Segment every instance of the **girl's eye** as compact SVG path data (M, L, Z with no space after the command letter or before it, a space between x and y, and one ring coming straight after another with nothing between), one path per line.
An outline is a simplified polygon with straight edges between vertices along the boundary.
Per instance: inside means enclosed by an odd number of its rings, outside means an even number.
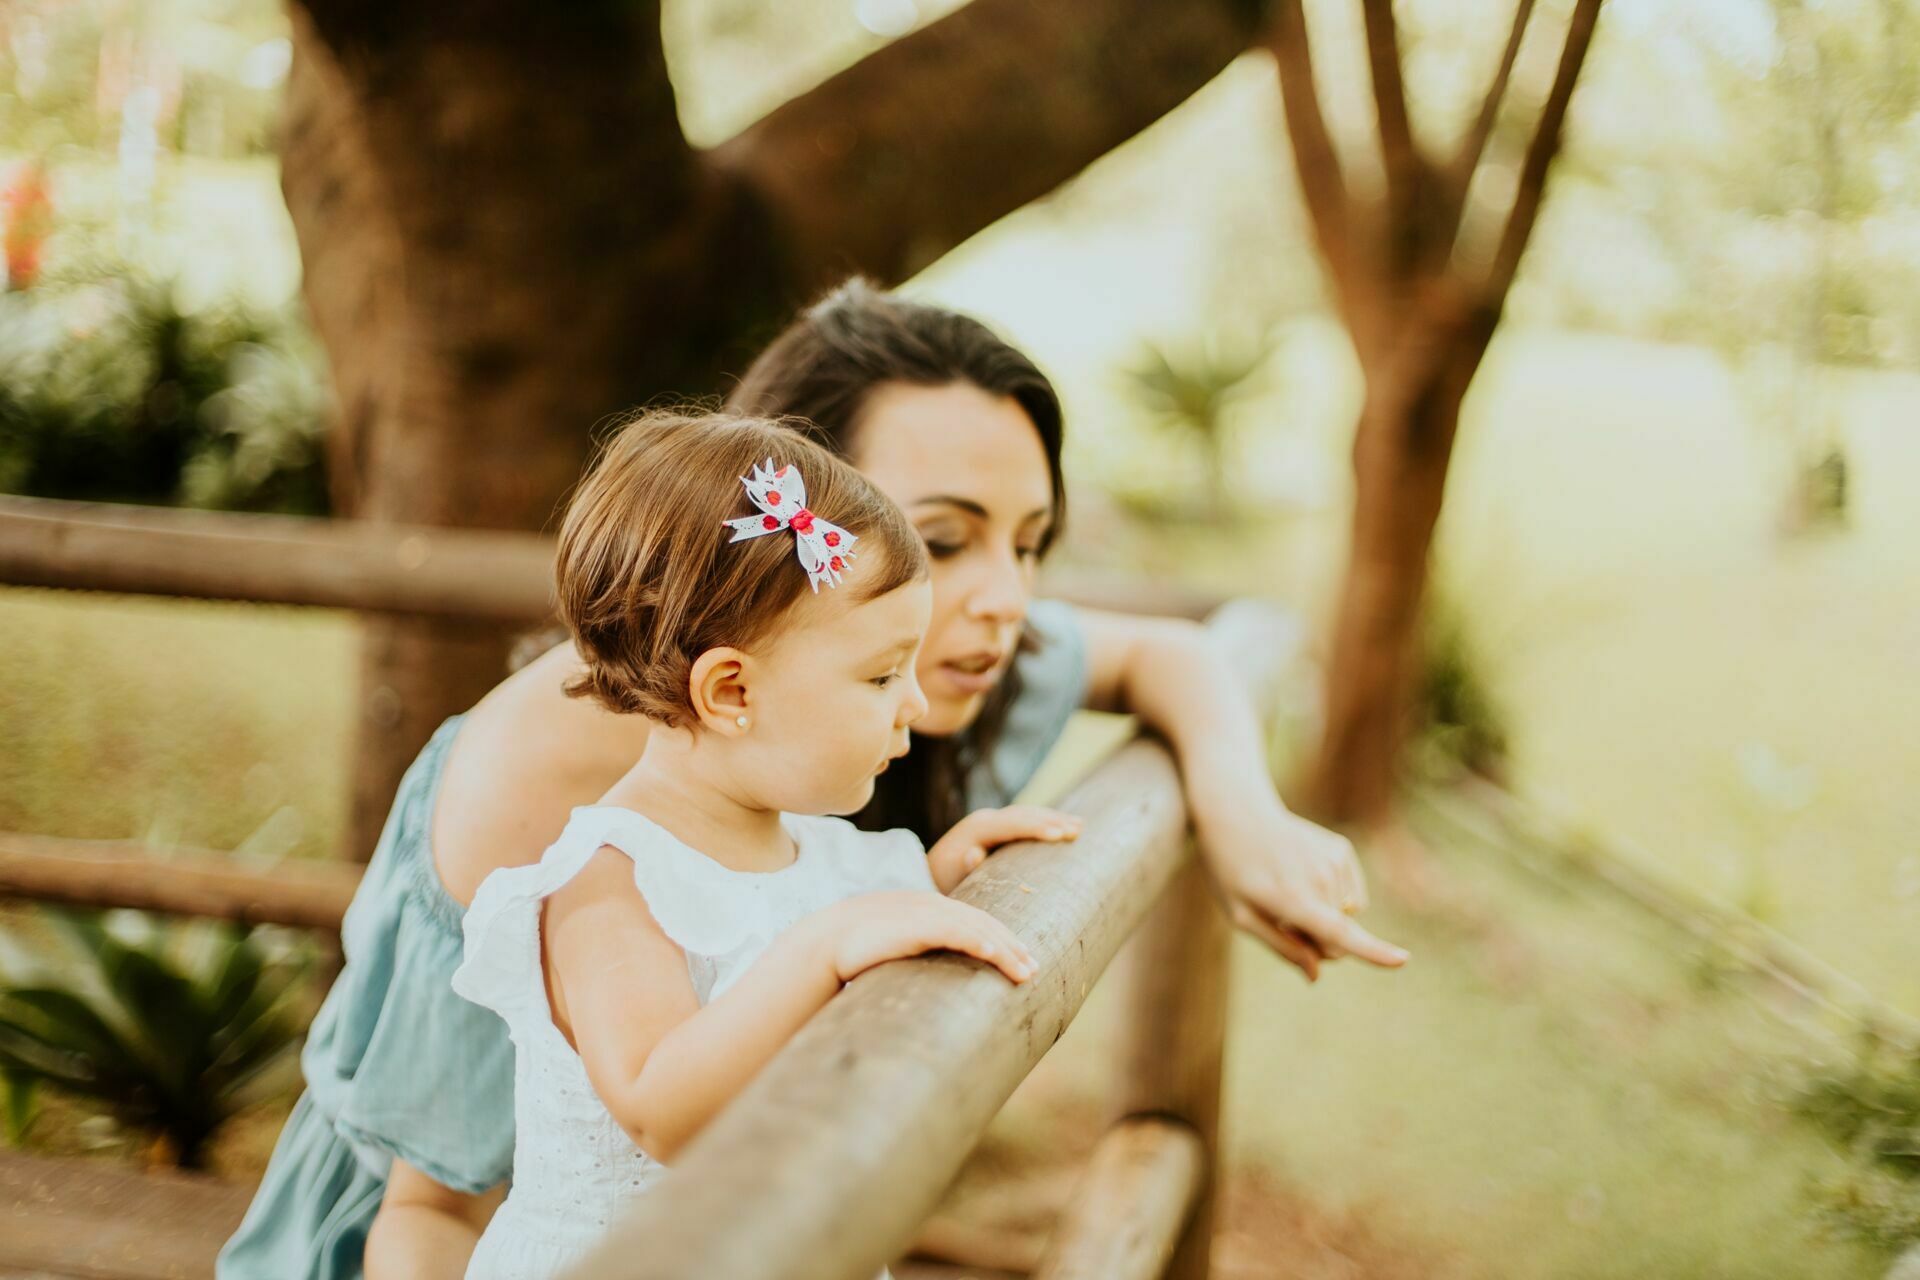
M884 689L890 687L891 684L899 678L898 673L891 673L869 681L877 687Z

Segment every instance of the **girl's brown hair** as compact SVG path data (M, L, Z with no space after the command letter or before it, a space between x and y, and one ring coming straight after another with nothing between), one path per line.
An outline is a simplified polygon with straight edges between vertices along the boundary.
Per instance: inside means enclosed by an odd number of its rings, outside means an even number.
M807 507L861 539L851 570L840 587L859 601L875 598L927 574L924 544L899 509L855 469L803 435L775 421L691 410L651 410L629 419L607 440L570 502L560 530L556 577L560 613L587 668L565 686L569 696L589 696L608 708L683 728L694 723L688 684L692 663L705 651L725 645L747 649L777 633L789 611L810 588L790 531L730 544L727 519L757 514L740 481L756 464L796 465L806 487Z
M1061 462L1064 423L1060 401L1049 380L1028 357L976 319L936 306L914 302L855 278L842 283L788 326L751 365L726 401L728 409L803 419L841 457L856 457L868 399L877 388L896 383L929 387L962 384L1014 400L1032 423L1047 457L1053 512L1041 554L1053 544L1065 523L1066 497ZM873 799L853 820L866 829L908 826L930 843L967 812L966 779L987 766L1022 683L1018 666L1009 668L969 727L948 737L915 736L913 750L878 779ZM1029 630L1021 645L1028 650L1037 644Z

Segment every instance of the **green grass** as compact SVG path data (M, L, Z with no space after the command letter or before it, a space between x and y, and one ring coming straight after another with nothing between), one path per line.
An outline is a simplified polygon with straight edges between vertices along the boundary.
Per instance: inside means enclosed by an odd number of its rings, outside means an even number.
M1815 1058L1832 1050L1831 1027L1778 993L1734 972L1668 923L1578 877L1544 872L1481 838L1419 824L1445 876L1441 898L1420 908L1380 891L1368 926L1413 950L1414 962L1395 974L1342 961L1311 986L1261 946L1242 938L1235 949L1224 1121L1232 1158L1274 1170L1290 1196L1311 1202L1321 1240L1273 1263L1279 1273L1345 1251L1370 1274L1452 1278L1636 1280L1647 1275L1755 1280L1879 1277L1891 1261L1884 1252L1835 1236L1821 1225L1808 1184L1843 1167L1840 1156L1787 1108L1787 1098ZM1098 1095L1109 1083L1122 1004L1113 984L1102 984L1061 1046L1011 1108L1008 1125L1043 1128L1066 1096ZM1083 717L1062 753L1083 756L1112 737L1115 717ZM1069 781L1070 763L1058 758L1041 785L1049 791Z
M1474 925L1387 908L1372 923L1416 952L1409 969L1393 975L1340 964L1310 989L1249 944L1239 951L1227 1112L1241 1150L1273 1165L1330 1207L1364 1213L1376 1228L1430 1243L1444 1273L1509 1277L1835 1277L1877 1275L1883 1257L1821 1236L1804 1195L1805 1179L1838 1159L1783 1112L1772 1094L1804 1043L1737 991L1702 989L1674 939L1628 910L1528 875L1457 843L1445 849L1451 871L1483 917Z
M1477 389L1442 536L1443 571L1477 612L1492 685L1512 711L1516 786L1598 832L1626 839L1655 871L1750 910L1899 1006L1920 1013L1920 968L1913 961L1920 906L1920 700L1920 454L1920 377L1856 374L1840 393L1857 488L1850 530L1789 541L1776 532L1778 480L1723 368L1702 352L1610 341L1539 337L1510 342Z
M158 845L242 850L262 856L331 854L343 830L348 780L345 771L354 706L354 625L343 615L290 609L0 589L0 718L6 745L0 753L0 829L89 838L142 838Z

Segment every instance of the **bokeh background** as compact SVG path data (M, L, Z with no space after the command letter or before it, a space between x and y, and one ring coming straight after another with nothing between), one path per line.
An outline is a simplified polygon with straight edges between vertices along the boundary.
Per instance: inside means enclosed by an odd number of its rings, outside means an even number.
M1378 899L1368 923L1417 953L1400 975L1337 965L1313 988L1250 941L1236 951L1226 1120L1235 1172L1216 1258L1225 1275L1878 1277L1920 1241L1920 1061L1898 1032L1920 1008L1920 12L1912 0L1611 0L1602 6L1526 251L1460 412L1415 643L1418 669L1391 808L1356 827ZM378 310L399 278L376 236L325 230L326 206L284 163L323 172L309 97L287 134L301 17L268 0L10 0L0 11L0 161L7 283L0 300L0 491L33 496L462 524L464 461L431 501L343 463L342 432L379 441L380 373L315 332L316 286ZM1060 567L1282 601L1313 623L1318 662L1291 685L1275 767L1305 779L1336 689L1367 364L1306 204L1271 51L1252 46L1114 137L975 229L976 203L885 257L907 293L978 314L1033 355L1065 395L1073 514ZM104 596L0 587L0 830L120 840L259 860L336 857L350 842L362 622L349 613ZM718 147L821 84L924 34L960 6L923 0L668 0L658 22L678 133L695 148ZM1404 0L1396 8L1414 142L1437 156L1468 132L1515 16L1510 0ZM183 969L232 961L229 933L123 915L92 922L0 907L0 985L47 974L84 990L103 947L140 947ZM992 1159L1033 1173L1091 1135L1111 1015L1100 997L1003 1118ZM1306 5L1324 119L1356 199L1387 200L1358 0ZM31 1152L165 1163L181 1151L94 1097L1 1072L10 1143ZM224 1178L256 1177L297 1084L288 1054L265 1045L246 1071L200 1077L223 1096L198 1157ZM1541 0L1466 211L1506 207L1574 5ZM248 943L273 1044L292 1045L326 962L308 938L263 928ZM645 228L655 191L612 123L567 142L606 159L571 179ZM579 276L592 254L499 231L446 302L511 274ZM969 111L992 119L1006 84L982 79L976 99L871 103L892 139L947 138ZM1040 114L1099 116L1100 102L1068 66L1020 83ZM776 316L703 350L712 378L638 393L714 394ZM1183 6L1132 5L1150 20L1099 38L1193 50ZM713 292L762 254L742 225L684 289ZM633 90L585 64L551 93L591 115ZM1087 716L1036 788L1056 791L1117 727ZM683 322L668 293L630 303L636 351ZM565 347L568 317L552 311L532 352ZM455 405L438 404L440 448L459 452ZM435 484L432 453L408 455L406 485ZM522 124L505 106L471 125L510 134ZM584 442L589 414L538 429ZM1402 291L1383 310L1403 324L1421 300ZM823 275L792 272L789 310ZM297 237L290 198L323 228ZM1467 236L1443 266L1486 254Z

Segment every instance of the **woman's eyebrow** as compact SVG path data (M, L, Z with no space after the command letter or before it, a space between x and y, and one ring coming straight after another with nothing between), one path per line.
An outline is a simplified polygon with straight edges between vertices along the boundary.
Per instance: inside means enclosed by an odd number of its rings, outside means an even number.
M991 514L983 505L971 499L950 495L930 495L916 500L910 505L916 507L932 504L950 505L961 509L982 519L991 519ZM1050 504L1033 509L1021 518L1022 523L1030 522L1038 518L1049 517L1053 512Z
M950 495L930 495L915 500L911 505L917 507L932 504L940 504L954 506L984 519L989 517L989 513L985 507L974 500Z

